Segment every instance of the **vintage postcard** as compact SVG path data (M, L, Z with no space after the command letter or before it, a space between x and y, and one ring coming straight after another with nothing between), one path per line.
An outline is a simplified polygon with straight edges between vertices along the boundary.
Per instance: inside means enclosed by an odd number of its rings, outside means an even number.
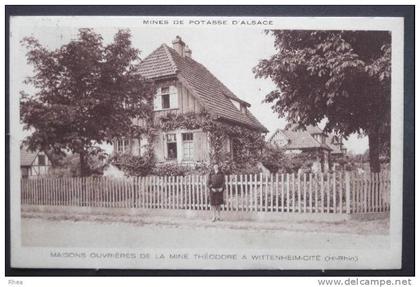
M401 269L402 228L403 78L404 19L395 17L231 17L13 16L10 20L10 156L11 266L25 268L206 269L341 269Z

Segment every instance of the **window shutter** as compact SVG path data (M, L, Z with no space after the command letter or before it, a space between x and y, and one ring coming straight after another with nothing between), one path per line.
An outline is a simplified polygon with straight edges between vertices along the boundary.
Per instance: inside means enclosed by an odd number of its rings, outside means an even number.
M143 136L140 138L139 149L140 156L144 156L145 152L146 153L148 145L148 139L144 136Z
M171 86L169 87L170 99L170 108L178 108L178 96L177 87L175 86Z
M131 139L130 144L131 142L131 154L135 156L139 156L140 154L140 143L139 139Z
M154 99L154 109L157 110L161 109L162 108L161 97L161 88L158 88Z
M202 132L197 132L193 134L193 150L194 148L193 155L194 155L193 160L196 161L201 161L203 160L202 147Z
M164 161L165 156L164 141L164 135L162 134L160 134L155 137L155 141L153 145L156 158L159 161Z
M209 149L207 133L205 132L199 131L201 132L195 132L193 136L194 150L193 155L194 153L194 161L202 161L206 162L209 161Z

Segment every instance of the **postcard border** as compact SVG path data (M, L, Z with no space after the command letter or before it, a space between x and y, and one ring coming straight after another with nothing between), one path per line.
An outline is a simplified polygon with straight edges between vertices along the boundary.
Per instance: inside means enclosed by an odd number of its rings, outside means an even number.
M5 65L5 113L6 121L5 146L6 150L5 159L5 205L5 276L12 276L414 276L414 236L415 232L414 221L414 140L414 61L414 5L378 6L374 5L366 6L351 5L347 6L323 6L319 5L309 6L122 6L118 5L110 6L100 5L96 6L68 5L59 6L45 5L5 5L6 18L5 29L6 58ZM41 16L70 16L74 15L81 16L91 15L102 16L254 16L276 17L283 16L353 17L351 16L404 17L404 120L403 183L403 202L402 269L389 270L243 270L160 270L76 269L48 269L26 268L11 268L10 261L11 257L10 240L10 175L9 171L10 163L9 150L10 131L9 112L9 51L10 21L11 16L26 16Z

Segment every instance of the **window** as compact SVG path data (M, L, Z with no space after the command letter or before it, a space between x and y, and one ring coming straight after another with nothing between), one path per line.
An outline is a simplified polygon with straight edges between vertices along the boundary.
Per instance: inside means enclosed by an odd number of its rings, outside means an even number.
M192 141L193 139L193 133L186 133L182 134L183 141Z
M245 105L241 105L241 109L240 109L243 114L247 114L247 109Z
M169 94L169 87L162 87L161 90L161 94Z
M162 98L162 109L169 109L170 107L170 96L169 94L165 94L161 96Z
M170 107L170 94L169 87L165 87L161 88L161 97L162 109L169 109Z
M45 155L38 155L38 165L46 165L46 160Z
M241 105L238 101L231 99L230 100L235 107L239 110L240 110L241 106Z
M116 142L116 149L117 153L124 153L129 151L129 143L130 145L129 139L118 139Z
M166 136L167 138L167 142L176 142L176 134L167 134Z
M170 160L177 159L177 152L176 135L174 134L168 134L166 135L167 147L167 159Z
M158 89L154 99L154 110L176 109L178 108L178 94L177 87L173 85L169 86L165 86Z
M193 151L194 153L193 144L193 133L184 133L182 134L183 146L183 160L189 161L193 160Z

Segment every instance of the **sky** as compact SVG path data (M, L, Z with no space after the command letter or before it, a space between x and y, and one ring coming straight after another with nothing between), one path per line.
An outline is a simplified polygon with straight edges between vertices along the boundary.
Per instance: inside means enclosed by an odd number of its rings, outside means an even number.
M268 135L272 134L277 128L284 128L287 123L285 119L279 118L271 109L270 105L262 102L266 94L275 89L275 85L268 79L256 79L252 71L261 59L267 58L275 53L273 37L264 33L261 28L227 27L216 27L198 26L190 27L168 26L145 26L138 22L128 22L124 24L117 18L109 18L101 17L94 21L80 21L81 18L66 17L54 18L37 18L36 22L28 18L24 19L20 18L12 20L11 46L11 93L12 97L18 97L20 90L31 91L30 87L23 85L23 80L32 73L32 68L27 65L25 57L26 51L19 43L24 36L33 36L50 49L55 49L77 37L78 28L92 28L103 36L105 42L109 44L118 29L130 29L132 36L132 44L141 51L140 57L144 58L163 43L172 46L172 41L178 34L192 51L192 58L201 63L229 88L237 96L251 104L250 110L269 131ZM351 152L356 154L365 152L368 147L368 141L366 137L361 138L354 134L344 141L345 147ZM24 137L25 133L20 132L20 137ZM18 99L12 98L16 104Z

